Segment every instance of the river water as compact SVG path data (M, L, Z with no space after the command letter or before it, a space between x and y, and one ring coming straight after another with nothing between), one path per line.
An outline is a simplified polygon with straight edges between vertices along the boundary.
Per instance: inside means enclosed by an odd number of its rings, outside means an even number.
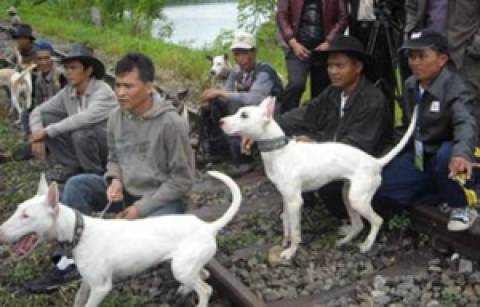
M171 4L167 3L163 10L164 14L173 25L173 32L168 41L178 44L186 45L197 48L203 47L213 42L216 37L224 30L235 30L237 26L237 1L213 1L203 0L197 1L187 0L179 3ZM154 22L153 33L155 37L155 24Z

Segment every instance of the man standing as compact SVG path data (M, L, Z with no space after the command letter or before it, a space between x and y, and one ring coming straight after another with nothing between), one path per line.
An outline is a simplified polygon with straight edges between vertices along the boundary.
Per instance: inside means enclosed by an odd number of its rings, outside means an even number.
M406 41L402 48L408 52L408 62L413 74L405 83L405 89L403 105L403 121L406 128L411 119L414 108L418 108L416 131L411 144L384 169L382 184L377 194L379 198L398 206L406 206L420 204L428 204L435 205L443 202L458 208L452 211L448 225L449 231L462 231L468 229L474 222L478 214L473 203L469 202L463 184L458 183L464 178L473 179L472 163L478 128L472 110L475 100L474 94L462 78L447 65L450 61L447 39L437 32L426 30L418 33L413 33L410 40Z
M177 113L171 102L165 100L155 91L154 84L155 71L152 61L143 54L127 54L117 63L115 71L116 76L115 87L119 107L111 113L108 122L108 142L109 152L107 170L104 176L96 174L83 174L72 177L66 183L62 197L62 203L88 215L95 211L102 211L107 203L112 203L110 208L112 212L119 212L116 217L130 220L160 215L185 213L187 206L187 198L193 184L194 172L192 150L189 141L187 127L184 121ZM64 256L66 251L58 250L52 258L56 264L48 274L27 284L27 288L33 292L47 291L78 278L78 274L71 260Z
M114 93L108 84L101 80L106 72L103 63L94 56L92 50L81 44L73 46L67 57L62 60L68 85L47 101L35 107L30 116L30 125L32 132L30 136L31 145L34 156L39 159L49 158L52 162L63 166L64 173L55 178L49 178L57 181L64 182L72 175L80 173L90 173L103 174L107 157L106 132L106 121L110 112L117 104Z
M226 136L219 126L218 122L222 117L233 114L241 107L249 105L256 105L260 104L262 100L268 96L280 97L283 91L281 81L276 72L269 64L256 61L256 41L254 36L249 33L242 32L236 34L231 49L238 68L230 73L223 89L207 89L201 94L202 112L203 121L207 125L207 129L209 148L211 156L216 156L224 154L224 151L229 151L233 164L230 169L229 174L234 177L238 177L252 169L252 165L249 157L245 156L240 153L240 141L239 137L232 137Z
M277 21L281 42L286 50L286 63L288 74L288 82L281 103L281 109L282 113L292 109L298 106L305 88L307 77L310 73L311 85L311 97L316 97L330 84L326 71L326 63L324 57L320 57L320 52L328 49L333 38L337 35L342 34L348 23L347 9L345 0L278 0Z
M407 37L412 33L424 29L428 29L433 30L439 33L446 33L448 42L451 49L450 56L456 66L474 88L477 99L480 99L480 1L464 0L407 0L405 4L406 12L406 20L405 33ZM480 115L480 106L475 107L477 119Z

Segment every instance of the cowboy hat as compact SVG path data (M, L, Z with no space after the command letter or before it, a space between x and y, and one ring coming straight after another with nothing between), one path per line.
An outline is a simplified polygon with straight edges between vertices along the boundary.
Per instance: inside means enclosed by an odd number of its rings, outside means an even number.
M105 67L103 63L99 59L94 56L92 49L83 44L74 44L66 57L61 60L62 64L76 60L90 64L93 68L93 73L96 79L102 79L105 74Z

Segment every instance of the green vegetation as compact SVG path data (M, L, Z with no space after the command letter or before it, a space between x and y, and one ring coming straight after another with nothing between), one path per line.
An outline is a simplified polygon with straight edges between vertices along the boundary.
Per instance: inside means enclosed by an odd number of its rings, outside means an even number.
M151 57L159 69L173 72L176 78L191 80L201 80L205 78L210 64L205 59L206 54L220 54L229 51L228 47L233 33L224 33L222 37L225 41L220 38L216 40L214 46L208 49L201 50L180 46L149 37L149 30L132 36L129 26L130 21L120 21L116 23L112 23L106 27L99 29L83 18L73 18L48 1L39 5L33 5L26 1L22 1L18 8L18 12L23 21L30 23L42 36L49 37L71 42L83 42L94 48L112 56L118 57L130 51L143 52ZM272 64L282 73L284 66L283 53L276 40L276 30L274 22L269 22L258 30L259 59L264 60ZM10 3L0 3L0 14L6 11ZM85 11L80 10L78 14L86 14Z

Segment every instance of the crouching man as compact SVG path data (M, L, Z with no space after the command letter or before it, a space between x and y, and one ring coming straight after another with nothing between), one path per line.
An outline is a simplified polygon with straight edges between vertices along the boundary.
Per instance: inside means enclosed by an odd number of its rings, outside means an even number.
M410 145L384 169L382 185L377 193L377 198L398 206L407 206L421 204L438 204L443 202L458 208L452 211L448 225L449 231L462 231L468 229L474 222L478 214L476 210L474 201L468 201L469 192L457 180L463 177L473 179L472 168L473 156L477 138L477 124L472 109L475 102L475 96L461 77L455 71L450 57L447 39L437 32L425 31L412 34L411 39L405 42L403 48L408 54L408 62L413 74L406 82L403 105L403 123L410 122L414 107L419 108L415 135Z
M70 176L81 173L89 173L104 174L107 157L106 134L106 123L109 113L117 104L114 92L102 79L105 73L105 68L102 62L95 57L90 49L81 44L73 46L67 57L62 60L68 85L44 103L35 107L30 115L30 127L32 131L30 136L31 148L35 157L42 160L48 158L51 163L63 166L61 171L50 176L47 170L47 179L65 182Z
M153 81L155 73L152 61L143 54L128 54L117 63L116 70L115 90L119 105L110 115L107 128L109 152L107 170L104 176L93 174L83 174L70 178L66 183L62 197L62 203L76 209L84 214L90 214L94 211L102 211L107 203L111 203L110 211L117 212L117 218L134 219L170 214L185 213L187 206L187 198L193 184L194 171L192 150L190 146L186 124L169 101L163 99L155 90ZM64 251L57 251L53 259L56 263L53 269L44 277L29 283L28 288L33 292L40 292L52 289L79 277L71 258L66 258Z

